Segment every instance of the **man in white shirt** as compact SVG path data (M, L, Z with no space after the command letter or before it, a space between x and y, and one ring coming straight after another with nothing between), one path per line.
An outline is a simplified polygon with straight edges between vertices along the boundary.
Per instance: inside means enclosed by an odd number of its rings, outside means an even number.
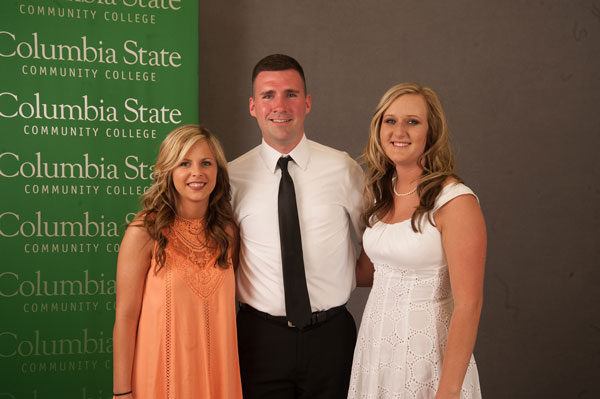
M237 295L241 304L238 316L238 339L243 391L245 399L346 398L356 334L355 321L345 307L355 283L355 267L362 230L360 221L363 174L357 163L344 153L308 140L304 133L304 120L311 108L311 96L307 94L304 74L298 62L289 56L274 54L260 60L253 70L253 95L249 101L250 114L256 118L262 134L262 143L229 164L234 217L240 228L240 266L237 271ZM295 189L301 248L290 257L300 261L301 275L284 283L285 266L282 260L284 233L288 222L281 222L278 195L282 181L282 167L287 168ZM305 309L306 321L297 322L290 315L288 297L290 284L297 284L308 296ZM281 157L291 157L284 166L280 166Z

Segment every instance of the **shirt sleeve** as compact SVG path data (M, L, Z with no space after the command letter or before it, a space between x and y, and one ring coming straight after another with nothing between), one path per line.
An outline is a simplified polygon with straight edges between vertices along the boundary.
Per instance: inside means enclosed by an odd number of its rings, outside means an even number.
M360 253L360 249L362 241L362 235L365 229L365 227L361 221L361 216L363 209L364 174L362 169L357 162L349 158L348 165L348 175L346 187L346 193L345 197L346 201L345 207L350 220L351 226L352 239L356 250L356 254Z

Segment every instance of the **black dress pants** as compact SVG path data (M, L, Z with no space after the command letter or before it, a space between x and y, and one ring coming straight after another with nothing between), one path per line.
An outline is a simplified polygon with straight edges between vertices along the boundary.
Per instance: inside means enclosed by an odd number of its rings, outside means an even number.
M356 341L356 327L352 316L346 309L325 321L300 330L294 327L289 327L283 323L261 317L246 308L242 307L237 315L238 342L243 394L245 399L294 399L298 398L325 399L343 399L347 397L354 348Z

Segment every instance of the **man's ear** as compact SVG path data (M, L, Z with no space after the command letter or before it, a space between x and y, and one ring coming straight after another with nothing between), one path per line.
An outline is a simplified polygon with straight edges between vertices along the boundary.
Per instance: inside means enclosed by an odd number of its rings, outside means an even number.
M310 94L307 94L305 100L305 113L306 115L310 113L311 108L312 104L312 99Z

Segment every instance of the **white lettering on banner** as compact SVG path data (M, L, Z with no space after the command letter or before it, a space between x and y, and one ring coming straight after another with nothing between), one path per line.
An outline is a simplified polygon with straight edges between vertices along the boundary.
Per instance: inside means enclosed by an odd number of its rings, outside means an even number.
M21 69L22 75L59 77L64 78L87 79L96 78L98 73L97 69L62 67L39 66L33 65L22 65ZM104 79L109 80L133 81L148 82L157 82L156 72L140 71L131 71L106 69L104 72Z
M80 360L76 361L65 361L43 362L26 362L22 363L20 369L22 374L25 374L55 372L66 372L83 371L96 370L101 363L97 360ZM92 399L86 395L87 396L77 396L87 399ZM39 396L40 399L43 397ZM0 399L2 399L1 395Z
M149 165L139 161L138 157L134 155L128 155L125 160L125 170L124 177L129 180L140 179L144 180L148 180L153 178L153 173L154 165Z
M7 271L0 273L0 297L14 297L18 296L27 297L82 296L111 295L115 294L116 286L116 279L104 279L104 273L100 273L100 276L98 280L90 278L88 269L83 271L83 275L80 279L68 280L57 280L51 281L43 278L40 270L36 270L34 279L21 279L19 274Z
M93 191L93 195L97 195L100 186L55 184L26 184L24 187L24 192L29 195L92 195L92 189ZM107 195L116 196L139 196L147 192L150 186L141 186L137 185L133 186L124 186L126 185L116 186L108 185L103 190Z
M135 81L156 82L156 72L124 71L126 70L116 70L106 69L104 75L106 80L112 80Z
M122 4L128 7L132 7L149 8L167 10L179 10L182 8L179 4L182 0L119 0ZM66 0L70 2L91 4L104 5L116 5L116 0Z
M54 162L49 163L42 160L42 156L40 152L35 153L35 160L21 162L18 154L7 152L0 154L0 176L11 178L17 177L32 178L68 178L112 180L119 180L116 164L104 163L103 156L98 163L90 161L88 153L82 155L84 162L75 162L71 163L65 162L58 163ZM149 178L153 178L152 174Z
M105 105L102 98L96 103L86 95L81 96L82 101L78 104L48 104L43 101L39 92L33 94L33 102L20 101L18 95L10 92L1 92L0 97L0 117L9 118L19 117L24 119L69 120L85 121L118 122L116 106ZM126 122L135 123L133 122L159 124L180 124L182 114L179 109L165 106L155 107L149 107L143 104L139 104L139 100L135 98L127 98L124 103L124 118Z
M25 135L56 136L86 137L96 137L100 128L91 127L59 126L33 125L24 125L23 131Z
M15 333L10 331L4 331L0 332L0 358L40 356L71 355L106 354L112 353L112 338L104 337L104 332L102 331L93 336L86 328L81 330L80 334L74 337L57 339L44 339L41 335L40 330L34 330L32 336L22 339Z
M42 211L36 211L34 220L29 220L21 221L21 216L13 212L4 212L0 214L0 236L9 238L19 236L28 237L119 237L118 224L113 221L104 221L104 215L100 215L100 219L95 221L90 218L89 212L84 212L82 220L66 221L47 221L43 216Z
M141 24L156 24L156 16L153 14L136 13L108 11L103 12L104 20L112 22L130 23Z
M98 137L99 128L93 127L71 126L56 126L25 124L22 131L26 135L36 136L79 137ZM142 140L149 139L156 139L156 130L144 128L106 128L105 133L106 137L118 139L138 139Z
M141 8L146 8L168 10L180 10L181 6L179 4L182 0L122 0L124 6L131 7L137 6Z
M46 253L97 253L100 247L100 243L70 243L62 242L58 243L54 242L55 243L26 243L24 246L24 252L29 254Z
M49 6L41 5L21 4L19 7L19 12L24 15L34 15L51 17L94 20L96 16L97 11L92 9L84 9ZM156 24L156 14L131 12L103 11L104 21L113 22L129 23L140 24ZM132 7L137 5L139 8L146 9L180 10L181 7L176 6L177 0L170 3L165 3L163 7L158 3L153 7L146 7L147 2L138 3L137 1L129 0L126 6ZM100 0L97 2L94 0L75 0L76 3L81 3L113 6L117 5L116 0Z
M147 50L142 47L138 49L138 42L131 40L127 40L124 44L124 49L127 55L123 57L125 64L132 65L138 64L144 66L160 66L167 67L171 66L176 68L182 65L180 61L182 57L178 52L170 52L163 49L159 51L153 50Z
M22 4L19 7L19 12L24 15L35 15L55 17L57 16L63 18L88 19L94 19L97 11L88 9L75 9L60 7L37 5L38 6Z
M99 186L95 185L49 185L29 184L24 185L24 193L29 194L56 195L97 195L98 193Z
M128 122L135 122L159 124L164 123L178 124L181 123L181 112L177 109L170 109L164 106L160 108L149 108L143 105L138 105L138 100L134 98L128 98L125 102L125 108L126 112L123 118Z
M49 44L41 42L37 32L32 33L33 39L29 41L21 41L17 43L18 39L13 33L6 31L0 31L1 45L0 50L0 57L11 58L15 56L24 59L94 63L118 64L116 50L110 47L104 48L101 39L96 46L90 45L87 36L81 36L81 44ZM123 45L124 54L122 58L123 62L128 65L136 65L154 67L168 67L179 68L182 64L182 57L180 52L163 49L158 50L142 48L136 40L126 40ZM22 72L26 74L27 70L23 67ZM33 70L30 74L34 74L38 70Z
M32 303L25 303L23 306L23 312L28 313L44 313L67 312L73 312L96 311L103 308L99 306L99 301L78 301L76 302L61 302L39 303L36 302Z
M119 253L120 243L109 243L107 244L106 245L106 252L109 253Z
M116 50L112 48L102 48L102 41L98 41L98 46L88 45L88 41L87 36L81 36L81 44L76 45L62 44L50 44L40 43L37 32L32 33L33 38L32 42L22 41L18 43L15 35L10 32L4 31L0 31L0 36L8 36L12 41L3 40L2 43L16 43L12 46L5 47L0 48L0 57L12 57L17 56L24 59L39 59L59 61L84 62L89 63L96 62L100 63L117 64L116 54Z
M138 197L143 194L146 193L150 186L114 186L108 185L110 186L106 186L106 194L113 196L133 196Z
M24 65L20 68L23 75L41 76L50 76L74 78L96 78L98 70L97 69L79 68L55 67L42 66L30 65Z
M92 104L87 95L82 96L82 104L47 104L41 100L40 92L33 93L34 98L33 102L20 102L19 98L16 94L8 92L1 92L0 98L5 97L2 101L2 108L0 108L0 117L9 118L20 117L24 119L47 119L68 120L117 122L117 112L115 106L105 106L103 98L99 100L99 104Z
M93 4L95 3L99 5L117 5L117 0L66 0L70 2L80 3Z
M106 136L110 138L133 139L156 139L156 129L143 129L121 128L123 129L115 128L107 128L105 132Z

